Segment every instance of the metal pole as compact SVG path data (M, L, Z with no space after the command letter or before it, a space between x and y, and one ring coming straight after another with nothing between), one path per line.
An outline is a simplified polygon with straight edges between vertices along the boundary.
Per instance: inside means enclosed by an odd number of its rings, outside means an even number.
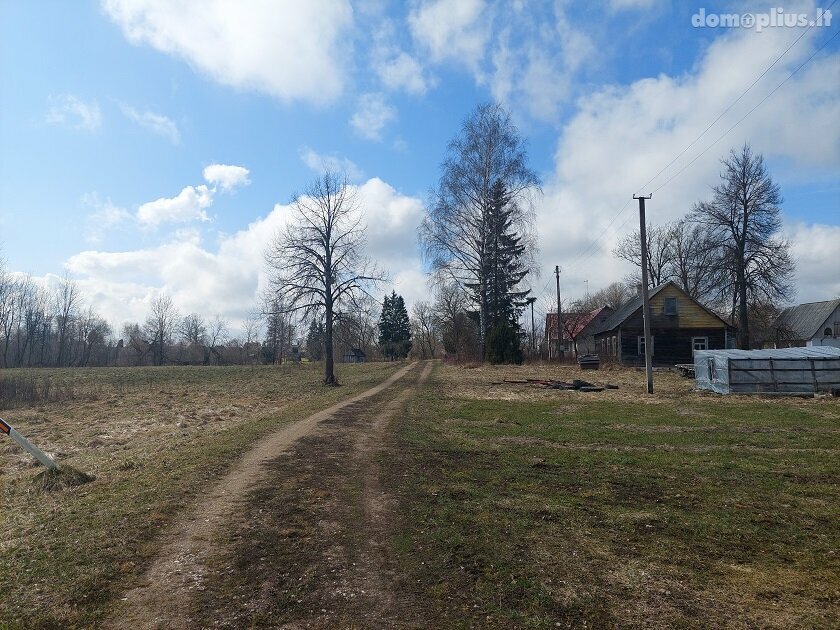
M23 448L33 456L43 465L49 469L54 470L58 469L56 463L47 455L21 435L10 425L0 418L0 432L4 433L8 435Z
M645 348L645 364L647 380L647 393L653 394L652 350L650 324L651 317L649 300L648 279L648 257L646 235L645 200L652 198L652 194L646 197L634 195L633 198L639 200L641 256L643 303L643 313Z
M563 351L562 344L563 334L562 315L559 280L560 270L559 264L555 266L556 284L557 314L558 338L558 362L563 356Z
M532 336L532 352L534 352L536 347L535 336L535 332L534 309L534 300L531 301Z
M531 296L526 299L527 303L530 304L531 310L532 330L531 345L532 357L535 353L536 346L535 335L534 308L535 297Z

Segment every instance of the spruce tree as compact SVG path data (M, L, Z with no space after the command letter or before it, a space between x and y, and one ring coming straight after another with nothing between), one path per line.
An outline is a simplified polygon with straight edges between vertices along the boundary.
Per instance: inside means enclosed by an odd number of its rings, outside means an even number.
M409 318L403 297L394 293L392 296L394 317L393 326L393 341L395 345L398 358L407 358L412 346L411 337L411 327Z
M528 272L523 261L526 248L514 226L514 219L517 211L502 181L497 179L491 191L491 200L484 221L484 249L482 271L485 281L482 294L482 284L468 284L467 287L476 303L485 304L485 333L487 358L497 362L517 362L517 355L511 351L511 339L518 340L520 333L519 318L524 300L531 291L518 289ZM490 349L491 343L503 346Z
M391 295L384 296L379 325L379 342L384 356L388 359L393 360L406 357L411 349L411 339L410 322L403 298L392 291Z
M311 361L319 361L323 358L325 335L325 331L323 322L317 319L313 319L310 325L306 342L306 351Z

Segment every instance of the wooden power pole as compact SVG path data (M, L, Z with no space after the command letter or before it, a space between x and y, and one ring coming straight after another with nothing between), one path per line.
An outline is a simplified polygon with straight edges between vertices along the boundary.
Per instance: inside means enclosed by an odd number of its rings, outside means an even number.
M633 199L638 199L639 203L640 229L641 253L642 286L643 298L643 320L645 351L645 364L647 380L647 392L652 395L653 389L652 357L653 351L651 341L651 325L650 321L651 317L649 300L648 279L648 257L646 236L645 199L652 199L652 194L646 197L633 195Z
M556 284L557 314L558 340L558 361L563 357L563 345L562 347L563 331L562 315L559 280L560 270L559 264L555 266Z

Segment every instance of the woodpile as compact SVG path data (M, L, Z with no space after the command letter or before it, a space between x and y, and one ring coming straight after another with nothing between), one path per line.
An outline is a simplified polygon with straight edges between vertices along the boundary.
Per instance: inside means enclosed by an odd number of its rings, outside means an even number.
M586 392L600 392L606 389L618 389L619 385L609 384L597 384L579 379L575 379L570 382L548 379L527 379L521 380L505 379L505 380L491 383L492 385L513 384L527 385L543 389L572 390Z

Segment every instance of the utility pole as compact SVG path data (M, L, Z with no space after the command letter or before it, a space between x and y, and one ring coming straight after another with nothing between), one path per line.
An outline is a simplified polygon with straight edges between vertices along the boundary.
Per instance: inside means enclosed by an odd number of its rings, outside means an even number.
M530 304L531 310L532 335L531 339L531 343L532 357L535 353L536 346L535 335L534 310L534 302L536 301L536 297L531 296L531 297L526 298L526 303Z
M640 228L643 304L644 339L645 347L645 364L647 380L647 393L652 394L653 388L652 356L653 352L651 338L650 321L651 317L649 300L648 279L648 257L646 236L645 199L652 199L652 194L646 197L633 195L633 199L638 199L639 203Z
M560 288L559 281L560 269L559 265L555 265L556 285L557 313L558 339L558 361L563 357L563 349L562 345L563 333L562 312L561 307Z

